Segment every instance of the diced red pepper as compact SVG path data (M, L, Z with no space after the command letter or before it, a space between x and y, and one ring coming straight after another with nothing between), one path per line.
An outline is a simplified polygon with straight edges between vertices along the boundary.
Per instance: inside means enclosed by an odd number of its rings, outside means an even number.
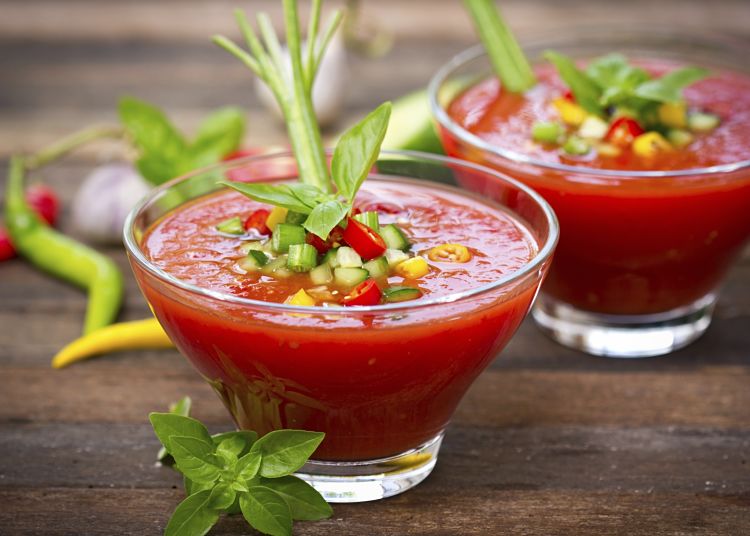
M575 103L576 101L575 97L573 93L570 89L567 89L564 94L562 98L568 101Z
M382 294L374 279L368 279L363 282L353 289L348 295L343 298L342 303L347 306L352 306L356 305L365 306L376 305L380 303Z
M7 231L4 227L0 227L0 262L14 258L16 254L15 248L12 243L9 235Z
M343 240L358 253L364 260L370 260L384 254L386 249L386 245L382 238L374 231L369 227L350 217L347 219L347 226L343 233Z
M643 128L634 119L627 117L620 117L613 122L608 131L605 137L605 141L621 147L627 147L631 145L634 139L645 132Z
M337 225L330 233L328 237L325 241L313 233L307 233L306 240L307 243L315 247L319 254L324 254L332 248L340 246L343 240L343 229Z
M264 209L257 209L248 216L244 222L244 229L247 230L253 229L264 235L271 235L271 230L266 226L266 221L270 213L270 210Z

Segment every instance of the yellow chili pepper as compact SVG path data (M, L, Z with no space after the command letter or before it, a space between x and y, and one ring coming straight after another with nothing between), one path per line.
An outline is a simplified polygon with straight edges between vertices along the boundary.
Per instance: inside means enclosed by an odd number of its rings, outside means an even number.
M428 253L430 260L437 262L452 262L463 263L468 262L471 258L471 254L467 247L460 244L447 243L432 248Z
M173 344L155 317L142 320L117 323L96 330L68 344L55 355L51 363L53 368L62 368L76 362L101 354L124 350L143 349L155 349L172 348Z
M429 271L429 266L423 257L417 256L404 261L398 264L395 268L396 274L407 279L415 279L426 275Z
M650 131L636 137L633 141L632 149L635 154L643 158L652 158L659 154L672 150L671 144L660 134L654 131Z

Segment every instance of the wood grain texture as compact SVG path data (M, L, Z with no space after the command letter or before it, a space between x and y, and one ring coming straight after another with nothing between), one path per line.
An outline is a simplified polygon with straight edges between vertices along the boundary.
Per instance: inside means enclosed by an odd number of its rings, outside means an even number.
M530 535L737 536L750 532L750 251L729 276L711 328L700 341L663 359L618 361L593 358L554 345L527 320L509 346L469 390L449 428L436 469L427 481L408 493L376 503L336 506L333 519L294 526L299 535ZM58 371L48 368L52 354L79 334L86 303L84 293L45 276L19 260L0 264L0 535L160 535L173 508L183 498L178 475L154 463L157 444L145 416L187 393L194 399L195 415L217 432L230 428L229 420L217 397L176 351L122 352ZM231 0L129 0L121 3L92 0L0 0L0 165L4 170L10 153L35 149L84 125L115 121L114 105L121 94L132 94L163 105L181 128L192 130L213 107L233 103L248 110L248 144L282 144L283 128L258 105L247 71L207 41L212 32L236 36L230 10L242 4ZM365 19L389 29L396 45L384 59L350 56L351 81L344 117L325 134L329 136L379 102L419 87L453 54L476 41L459 0L363 0ZM511 0L501 6L523 39L568 32L581 25L650 23L725 35L749 44L750 1L742 0L589 1ZM119 145L102 142L34 175L57 189L67 207L85 174L96 164L122 157ZM128 276L122 319L142 318L149 313L132 277ZM211 534L247 534L241 518L223 519ZM269 9L276 24L280 21L278 0L256 0L242 7ZM127 260L120 248L105 249L128 275ZM65 211L60 227L75 236ZM0 199L6 178L0 170Z

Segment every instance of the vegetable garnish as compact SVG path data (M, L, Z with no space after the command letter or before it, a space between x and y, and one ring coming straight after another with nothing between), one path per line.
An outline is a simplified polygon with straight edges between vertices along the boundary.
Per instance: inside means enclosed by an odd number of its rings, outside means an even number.
M165 529L165 536L179 536L189 534L206 534L222 514L241 513L250 525L259 532L275 536L291 536L293 520L318 520L331 517L332 508L313 487L291 474L301 468L323 440L325 433L297 430L279 430L271 432L260 438L252 431L235 431L211 435L203 424L189 416L190 399L186 397L172 407L170 413L151 413L149 417L155 433L164 448L159 454L159 460L174 459L174 469L183 474L187 497L175 509Z

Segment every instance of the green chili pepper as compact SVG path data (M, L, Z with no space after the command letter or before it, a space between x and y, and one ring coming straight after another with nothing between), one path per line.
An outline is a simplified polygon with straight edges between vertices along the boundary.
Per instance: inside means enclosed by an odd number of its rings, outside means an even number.
M89 298L83 332L87 334L114 321L121 304L123 292L123 279L118 267L111 259L88 247L56 231L39 218L26 202L24 192L25 163L21 157L11 157L6 194L5 221L13 243L19 253L37 267L73 284L88 290Z

